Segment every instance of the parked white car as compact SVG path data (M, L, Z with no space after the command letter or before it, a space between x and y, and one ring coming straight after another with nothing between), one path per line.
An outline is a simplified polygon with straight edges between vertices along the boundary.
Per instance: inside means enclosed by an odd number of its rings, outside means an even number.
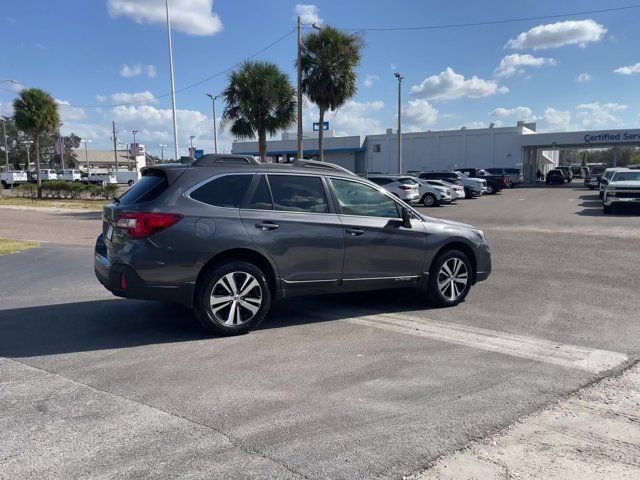
M8 188L22 184L28 181L27 171L10 171L5 173L0 173L0 183L3 188Z
M76 181L80 181L81 179L82 172L80 170L68 169L66 170L61 170L57 172L57 178L60 180Z
M420 192L420 201L424 206L428 207L440 204L449 204L453 199L452 191L449 187L442 185L433 185L428 182L417 177L410 177L419 184ZM435 204L434 201L434 196L435 198Z
M122 184L126 184L131 186L135 183L140 179L141 175L139 171L128 171L115 171L115 175L117 183Z
M377 175L368 175L368 180L381 186L388 191L408 203L415 202L420 200L420 192L419 185L409 176L387 175Z
M603 212L607 214L611 213L615 206L622 205L640 205L640 171L636 169L617 169L614 173L605 187L603 195Z
M441 187L448 188L451 192L451 200L453 201L461 198L465 198L465 194L464 187L460 185L452 183L446 182L445 180L423 179L419 179L423 182L425 182L435 187Z

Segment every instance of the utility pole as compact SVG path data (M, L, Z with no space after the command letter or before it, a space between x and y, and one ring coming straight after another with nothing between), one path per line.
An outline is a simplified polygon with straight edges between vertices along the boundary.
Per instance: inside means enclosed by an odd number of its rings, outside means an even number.
M133 147L131 152L133 157L134 162L137 168L137 163L138 149L136 141L136 135L138 132L138 130L132 130L133 138ZM131 165L129 160L127 168L130 172L131 170Z
M214 153L217 154L218 152L217 129L217 121L215 101L216 99L220 98L221 95L217 95L215 96L211 94L207 93L206 95L212 100L213 123L214 143Z
M59 126L58 131L58 140L60 147L61 167L63 171L65 169L64 156L64 140L61 134L60 128L63 126L62 122Z
M161 147L161 162L164 163L164 148L168 145L162 144L157 145L160 147Z
M8 143L6 129L6 118L2 118L3 126L4 143L5 155L5 163L6 173L10 172L9 171L9 164L8 147Z
M85 139L83 140L82 140L85 144L85 154L87 173L91 172L90 171L90 167L88 153L88 147L87 145L93 141Z
M298 117L297 122L297 158L302 159L304 154L303 149L303 136L302 113L302 81L301 58L302 43L301 28L301 18L299 15L297 18L297 113Z
M179 150L177 126L176 111L175 89L174 78L173 55L172 47L171 28L168 0L165 0L167 32L168 38L169 61L170 71L170 88L172 103L172 115L173 127L174 147L175 161L179 161Z
M119 167L118 163L117 144L115 121L112 121L112 125L113 137L112 135L114 154L115 168L116 172L118 171Z
M397 148L398 174L402 175L402 142L401 119L401 89L402 81L404 78L400 73L396 72L394 74L398 80L398 112L397 135Z

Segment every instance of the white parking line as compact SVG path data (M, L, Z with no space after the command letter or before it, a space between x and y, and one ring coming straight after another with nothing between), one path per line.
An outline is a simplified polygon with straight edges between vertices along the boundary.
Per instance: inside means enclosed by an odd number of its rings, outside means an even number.
M348 313L314 313L320 316L328 316L335 319L339 318L345 322L457 344L551 364L598 373L612 368L628 360L627 354L555 342L528 336L514 334L453 323L445 323L405 314L388 314L360 315L356 312Z

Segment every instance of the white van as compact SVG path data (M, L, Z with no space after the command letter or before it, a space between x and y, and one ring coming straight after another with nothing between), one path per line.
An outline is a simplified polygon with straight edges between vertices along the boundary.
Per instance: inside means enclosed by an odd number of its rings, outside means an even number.
M43 181L50 180L57 180L57 174L55 170L51 169L40 169L40 174L41 178ZM30 173L31 178L35 180L37 180L37 175L35 170L32 170Z
M21 184L26 183L28 180L27 172L23 171L11 171L4 173L0 173L0 183L3 188L9 188Z
M128 171L115 171L115 175L117 183L122 184L126 184L131 186L135 183L140 179L141 175L139 171Z
M81 172L82 171L78 170L68 169L70 170L62 170L58 171L57 176L58 179L61 180L76 181L80 181L81 177Z

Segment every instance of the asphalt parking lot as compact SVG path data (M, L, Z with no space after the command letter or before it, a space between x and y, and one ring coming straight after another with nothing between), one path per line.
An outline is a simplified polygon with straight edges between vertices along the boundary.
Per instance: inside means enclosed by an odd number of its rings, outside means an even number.
M295 299L278 304L257 331L234 338L210 338L201 331L187 310L180 307L114 298L99 285L92 271L92 246L101 214L0 209L0 236L43 241L40 248L0 258L0 450L0 478L149 478L399 478L419 471L438 457L499 430L527 414L636 361L639 357L640 217L636 211L604 216L596 194L575 183L553 188L518 188L493 196L425 210L425 214L474 224L484 229L493 251L494 271L488 281L475 285L465 303L453 309L431 309L414 291L384 292Z

